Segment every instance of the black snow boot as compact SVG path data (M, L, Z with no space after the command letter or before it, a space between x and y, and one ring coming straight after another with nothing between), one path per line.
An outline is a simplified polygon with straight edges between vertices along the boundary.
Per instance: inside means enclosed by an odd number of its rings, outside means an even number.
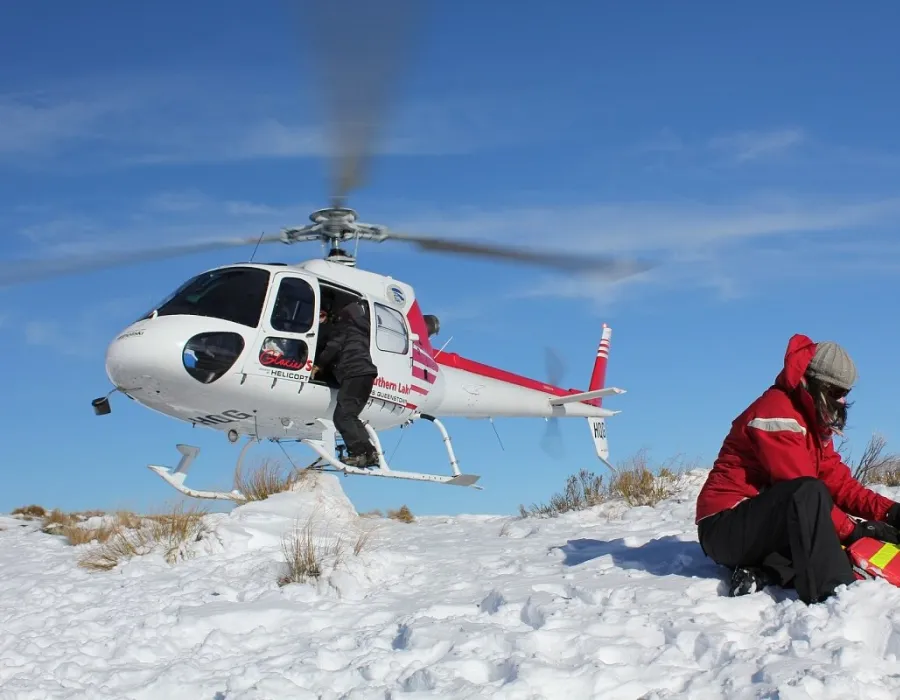
M775 585L777 582L776 577L765 569L757 567L739 567L734 570L730 581L729 592L729 597L735 597L749 594L761 591L768 585Z

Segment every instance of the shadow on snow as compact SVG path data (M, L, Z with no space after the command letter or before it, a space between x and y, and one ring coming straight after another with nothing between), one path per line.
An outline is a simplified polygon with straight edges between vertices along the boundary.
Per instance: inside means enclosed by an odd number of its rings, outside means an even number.
M567 566L577 566L600 557L610 556L617 567L625 569L640 569L657 576L675 575L676 576L722 579L722 568L705 556L698 542L681 540L673 535L652 540L640 546L628 546L622 538L606 542L592 539L580 539L570 540L559 548L565 555L563 564Z

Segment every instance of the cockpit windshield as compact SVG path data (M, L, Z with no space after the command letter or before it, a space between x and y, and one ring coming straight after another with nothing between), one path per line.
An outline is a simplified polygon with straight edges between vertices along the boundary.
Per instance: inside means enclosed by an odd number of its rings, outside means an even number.
M155 311L158 316L177 315L192 315L218 318L254 328L258 326L269 283L270 274L266 269L243 267L230 267L202 273L188 281L153 310L144 317L148 317Z

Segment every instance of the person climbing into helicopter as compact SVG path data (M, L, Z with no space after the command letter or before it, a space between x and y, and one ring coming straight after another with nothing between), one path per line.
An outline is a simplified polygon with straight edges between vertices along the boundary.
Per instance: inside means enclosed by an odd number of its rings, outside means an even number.
M331 336L334 326L328 309L323 301L319 314L319 323L316 341L316 351L315 356L317 360L326 346ZM317 366L311 376L311 380L315 375L315 378L336 389L339 385L329 368L323 368Z
M359 467L378 466L377 454L359 417L369 398L378 372L370 353L370 321L364 301L356 300L348 303L338 312L324 346L317 356L310 377L329 370L339 386L333 418L334 426L341 434L349 455L343 462L349 466Z
M853 477L831 440L845 428L849 406L846 399L857 379L857 369L845 349L831 341L815 343L804 334L795 334L789 339L782 368L774 383L735 419L696 501L696 521L700 543L705 555L732 571L728 594L735 596L755 592L769 585L795 589L802 601L808 604L828 599L839 586L856 581L850 560L844 549L862 537L900 544L900 504L870 490Z

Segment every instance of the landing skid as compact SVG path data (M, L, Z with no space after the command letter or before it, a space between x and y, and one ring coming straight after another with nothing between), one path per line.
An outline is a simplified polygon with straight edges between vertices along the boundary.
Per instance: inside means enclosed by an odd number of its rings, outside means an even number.
M326 446L326 440L303 439L299 441L314 450L320 458L307 468L314 470L338 472L348 475L371 476L462 486L482 490L481 486L475 485L481 476L461 472L451 444L450 438L442 423L434 417L424 415L420 417L434 424L441 433L449 458L452 475L441 475L394 470L387 464L380 441L376 433L369 425L365 427L377 451L379 466L371 468L351 467L337 460ZM187 473L200 451L199 447L179 443L176 447L182 456L175 469L157 465L148 465L148 467L179 492L193 498L243 502L247 498L237 489L228 492L193 489L185 486ZM249 447L258 440L250 438L242 449L237 464L239 468ZM333 438L333 430L328 434Z
M177 467L173 470L167 467L155 465L148 465L148 468L156 473L171 486L183 494L194 498L220 500L231 500L237 502L241 502L246 500L243 494L237 489L228 492L189 489L184 484L188 470L200 451L199 447L189 445L179 444L175 446L182 455ZM241 462L247 449L254 442L249 439L242 449L239 457L238 464Z
M482 487L474 485L481 476L461 473L447 432L440 420L423 414L421 417L433 423L441 433L449 457L452 476L394 470L387 464L381 444L376 432L367 424L366 429L378 455L378 467L365 468L351 467L337 460L325 446L324 441L304 439L300 441L313 449L331 468L314 465L309 468L325 471L339 472L348 475L354 475L401 479L470 487L482 491Z

